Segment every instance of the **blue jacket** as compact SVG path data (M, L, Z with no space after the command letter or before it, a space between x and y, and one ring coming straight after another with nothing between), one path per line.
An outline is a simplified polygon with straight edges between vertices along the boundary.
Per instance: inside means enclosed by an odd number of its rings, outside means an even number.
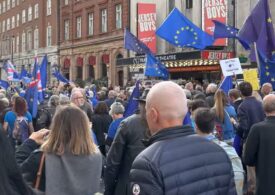
M260 122L264 120L265 116L262 103L259 101L254 97L246 97L240 105L238 109L237 114L239 122L237 126L236 127L238 135L242 137L245 141L249 133L251 126L256 123Z
M235 130L233 125L230 120L230 119L232 116L235 120L237 117L237 115L233 106L228 105L227 107L226 105L224 109L225 111L223 126L223 140L227 140L231 139L235 137Z
M194 134L193 129L189 126L181 126L164 129L152 136L149 141L150 146L138 155L133 163L130 175L131 188L130 191L144 195L148 195L155 194L160 195L167 194L171 195L182 194L207 194L216 195L220 194L227 195L236 194L233 172L231 162L225 152L220 146Z

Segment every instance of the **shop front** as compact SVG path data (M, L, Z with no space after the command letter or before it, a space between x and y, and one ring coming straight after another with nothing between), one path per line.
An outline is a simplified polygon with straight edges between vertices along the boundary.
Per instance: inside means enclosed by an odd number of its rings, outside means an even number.
M206 80L210 81L219 80L221 77L221 70L219 60L233 58L234 54L233 52L213 51L191 51L193 52L171 53L173 54L158 55L156 56L161 62L165 64L169 72L171 80L181 79L190 80L200 80L198 81ZM119 67L124 66L128 66L129 70L129 80L136 79L144 79L144 70L146 62L145 56L136 56L138 57L123 59L117 59L117 66Z

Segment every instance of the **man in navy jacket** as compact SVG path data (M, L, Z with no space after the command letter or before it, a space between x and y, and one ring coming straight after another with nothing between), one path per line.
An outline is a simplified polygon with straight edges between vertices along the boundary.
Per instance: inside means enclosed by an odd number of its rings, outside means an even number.
M194 130L189 126L182 126L182 120L185 116L187 112L187 103L185 94L182 88L176 84L170 81L165 81L159 83L152 87L146 99L146 116L150 132L152 136L149 140L150 146L137 156L132 166L130 174L131 190L130 194L138 195L140 194L144 195L179 194L236 194L234 180L234 176L230 160L224 150L217 145L205 139L194 134Z
M244 153L243 160L245 164L251 166L255 166L256 170L256 195L267 194L275 194L275 187L274 183L275 179L275 158L274 154L275 142L274 143L275 137L275 95L271 94L264 97L263 104L264 110L266 114L266 120L252 126L246 142Z

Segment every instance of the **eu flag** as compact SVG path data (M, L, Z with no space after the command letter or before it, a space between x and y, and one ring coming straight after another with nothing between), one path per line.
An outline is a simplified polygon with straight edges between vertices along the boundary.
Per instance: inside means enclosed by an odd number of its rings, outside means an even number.
M265 83L267 82L272 84L274 90L275 88L275 54L273 55L271 59L269 59L259 52L260 70L260 82L261 86Z
M41 80L42 90L45 90L46 89L47 81L47 69L48 61L47 56L46 54L43 58L43 59L40 66L40 72ZM43 93L43 98L44 96L44 91Z
M219 87L219 89L223 90L226 95L228 94L229 90L230 90L234 87L233 86L232 76L228 76L224 78Z
M186 17L176 8L175 7L160 27L157 29L156 34L170 43L176 46L181 47L189 47L202 50L203 49L208 46L212 45L214 41L213 37L207 33L203 31L198 27L194 24Z
M125 28L124 43L124 48L135 52L139 54L144 54L151 53L150 49L142 42L128 30L126 29Z
M126 118L126 117L130 116L135 113L136 110L137 112L138 106L138 101L135 99L138 99L140 96L140 91L139 87L140 85L140 81L138 80L135 85L135 87L130 97L124 113L124 117Z
M238 29L233 27L229 25L225 25L225 24L216 20L212 20L215 25L214 35L213 35L215 39L218 38L236 38L239 30Z
M62 75L57 69L54 73L53 71L53 74L56 78L57 80L62 82L65 83L69 83L70 81L63 76Z
M25 98L27 102L28 106L28 109L30 113L31 113L33 118L36 118L38 109L38 88L36 84L35 86L31 87L29 87L26 91Z
M268 0L260 0L254 8L249 16L246 20L245 23L240 31L238 36L243 40L249 44L256 42L257 46L257 48L263 55L268 57L269 59L271 56L273 51L275 51L275 39L273 25L269 7ZM251 57L251 59L255 61L255 54L254 50L252 50Z
M145 72L145 76L158 77L165 79L165 80L168 79L169 75L168 71L165 66L165 65L160 62L152 53L150 53L146 55L146 63Z
M23 79L24 77L28 77L28 73L27 70L23 67L22 67L20 75L20 79Z
M10 86L8 82L3 80L0 80L0 86L6 89Z

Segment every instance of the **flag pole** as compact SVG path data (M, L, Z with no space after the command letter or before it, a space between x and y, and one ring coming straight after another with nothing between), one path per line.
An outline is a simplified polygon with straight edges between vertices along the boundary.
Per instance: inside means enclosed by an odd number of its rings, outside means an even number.
M257 43L255 42L252 44L254 45L254 49L255 53L257 66L258 70L258 73L259 79L261 74L260 69L260 64L259 55L257 49Z

